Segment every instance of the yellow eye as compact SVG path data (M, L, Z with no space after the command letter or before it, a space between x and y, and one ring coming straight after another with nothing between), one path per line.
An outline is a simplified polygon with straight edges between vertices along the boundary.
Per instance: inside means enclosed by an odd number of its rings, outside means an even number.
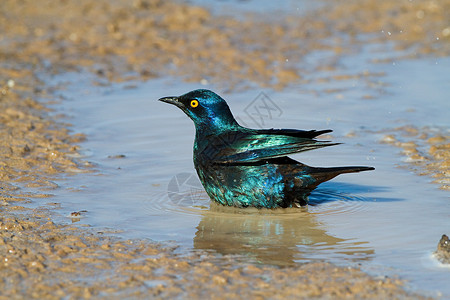
M196 108L199 104L198 100L195 100L195 99L191 101L190 104L192 108Z

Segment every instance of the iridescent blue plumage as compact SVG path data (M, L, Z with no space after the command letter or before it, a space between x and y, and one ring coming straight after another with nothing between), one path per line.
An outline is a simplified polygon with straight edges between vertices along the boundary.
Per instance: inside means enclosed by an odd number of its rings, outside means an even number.
M352 167L318 168L307 166L286 156L290 154L336 145L327 141L318 141L313 138L332 130L310 131L287 129L251 129L240 126L234 118L225 100L210 90L195 90L178 97L166 97L159 100L175 105L184 111L194 122L196 129L193 155L194 163L197 173L206 191L212 200L227 206L269 208L298 206L307 204L308 195L318 184L331 179L340 174L370 170L374 169L370 167Z

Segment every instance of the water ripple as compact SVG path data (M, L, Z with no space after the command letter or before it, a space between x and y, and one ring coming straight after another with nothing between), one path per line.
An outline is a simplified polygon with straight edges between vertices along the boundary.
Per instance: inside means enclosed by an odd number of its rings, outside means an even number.
M368 209L371 202L375 202L376 200L372 198L368 198L357 194L342 192L338 192L334 190L326 189L319 189L310 195L310 202L308 210L310 213L317 214L326 215L349 214L354 214L358 212L364 211Z

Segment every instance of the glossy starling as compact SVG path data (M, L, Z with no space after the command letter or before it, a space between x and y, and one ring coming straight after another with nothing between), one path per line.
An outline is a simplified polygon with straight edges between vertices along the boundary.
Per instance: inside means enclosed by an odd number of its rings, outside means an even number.
M268 208L302 206L308 204L308 195L321 183L329 180L340 174L372 170L372 167L357 166L322 168L310 167L286 156L287 155L338 144L327 141L317 141L315 137L333 130L308 131L289 129L251 129L239 125L233 116L225 100L211 90L198 89L177 97L165 97L158 100L168 103L173 104L185 112L194 121L196 132L193 153L194 163L198 176L211 200L226 206Z

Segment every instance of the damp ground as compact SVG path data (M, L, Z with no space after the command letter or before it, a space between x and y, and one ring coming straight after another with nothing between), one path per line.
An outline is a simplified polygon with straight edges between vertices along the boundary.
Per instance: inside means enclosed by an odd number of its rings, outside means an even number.
M159 1L136 1L132 3L71 2L38 6L31 1L16 5L14 1L3 1L0 22L6 30L1 40L2 210L2 298L124 297L155 296L163 297L238 296L328 298L420 298L419 294L446 298L448 269L432 257L440 238L450 227L448 193L448 92L449 46L448 1L400 2L362 1L307 9L299 2L296 9L280 10L281 19L261 9L236 11L236 17L221 16L219 10ZM198 87L212 88L226 98L241 123L253 127L275 127L335 130L328 138L346 144L294 157L314 166L362 164L377 167L375 172L343 176L322 186L311 197L311 206L300 210L265 211L227 209L211 205L195 177L191 160L194 130L191 121L174 108L155 101L159 97L179 94ZM261 114L268 103L271 110Z

